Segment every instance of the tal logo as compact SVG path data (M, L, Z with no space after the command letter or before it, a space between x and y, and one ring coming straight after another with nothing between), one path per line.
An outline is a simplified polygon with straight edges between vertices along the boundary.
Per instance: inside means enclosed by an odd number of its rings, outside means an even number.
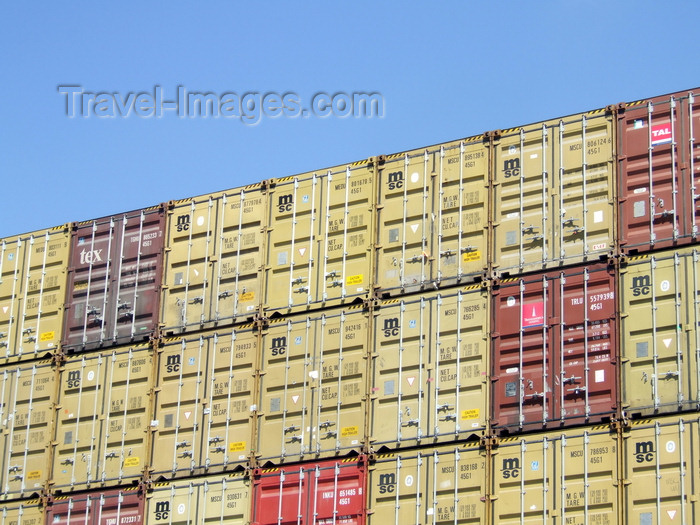
M80 264L91 264L99 262L102 262L101 253L104 250L95 250L87 251L84 248L80 254Z

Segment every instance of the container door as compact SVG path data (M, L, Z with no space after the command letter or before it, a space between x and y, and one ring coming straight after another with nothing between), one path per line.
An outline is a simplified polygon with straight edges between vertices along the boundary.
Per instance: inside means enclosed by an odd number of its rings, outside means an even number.
M342 169L329 170L324 180L325 194L323 207L325 220L321 220L321 229L319 261L319 292L316 301L321 303L317 306L329 307L336 304L347 303L355 299L366 296L371 290L371 274L373 218L374 197L373 192L373 172L367 162L360 162Z
M479 279L487 272L488 259L487 255L488 213L488 150L483 143L483 137L474 137L467 140L440 146L439 152L430 154L431 160L431 175L433 174L432 163L437 163L438 183L433 197L432 212L435 216L436 225L433 229L431 239L435 273L432 277L438 284L447 285Z
M426 470L424 463L433 459L425 458L417 453L379 455L376 459L376 463L370 465L369 476L367 523L371 525L384 525L389 524L400 525L410 523L420 524L433 522L426 521L428 509L426 503L426 497L428 493Z
M371 441L376 450L381 443L392 448L416 445L433 432L428 427L429 422L427 397L430 374L429 365L430 308L425 296L413 301L395 300L385 301L374 318L373 341L373 361L371 429Z
M700 510L696 492L700 468L700 449L698 443L700 421L696 418L681 418L674 416L650 422L640 422L632 425L630 432L625 435L624 454L625 482L624 489L626 506L625 511L625 523L630 525L672 523L696 523L700 515Z
M252 425L251 412L255 404L254 380L257 365L258 333L249 326L241 326L237 330L215 333L207 338L207 350L208 358L203 415L203 440L201 445L203 449L202 464L209 469L221 468L247 461L252 447Z
M433 258L430 253L431 221L430 217L432 179L430 171L431 157L425 150L388 157L379 169L378 189L379 194L378 229L377 237L378 246L375 282L381 293L392 295L421 290L431 279ZM437 152L432 156L437 157Z
M453 294L439 294L431 299L433 327L430 331L432 341L430 348L435 349L431 356L435 372L428 387L431 412L428 432L434 439L451 440L473 433L481 437L487 423L489 386L487 382L489 345L488 292L478 284Z
M165 333L181 333L185 331L201 329L211 317L212 299L212 271L211 260L214 254L216 238L216 223L218 216L218 201L211 196L207 199L198 201L188 199L176 202L168 212L167 227L167 245L169 249L166 253L163 301L161 317Z
M322 288L324 284L318 281L318 274L319 256L319 239L321 224L326 224L326 218L321 213L323 202L323 178L314 174L302 177L293 177L277 180L274 189L269 192L269 210L267 244L267 265L265 284L265 307L271 311L286 313L306 310L313 303L319 300L319 284Z
M182 477L192 475L201 464L201 457L203 433L201 400L205 398L205 380L207 357L207 340L203 336L198 338L166 340L165 345L160 353L157 374L155 412L152 426L155 431L152 438L152 467L155 473L173 477Z
M0 418L3 430L2 483L2 493L5 498L12 499L24 498L33 493L39 493L49 477L49 447L53 422L53 407L57 375L57 369L46 361L5 369L0 376L2 383L0 395Z

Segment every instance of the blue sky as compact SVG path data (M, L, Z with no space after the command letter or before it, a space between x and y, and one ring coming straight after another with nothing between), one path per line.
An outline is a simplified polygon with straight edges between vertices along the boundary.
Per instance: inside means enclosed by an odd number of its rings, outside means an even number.
M28 3L4 3L0 11L1 81L0 86L0 238L74 221L85 220L257 182L474 135L489 130L510 127L700 85L696 55L699 2L604 1L506 2L377 3L373 2L116 2ZM192 92L235 93L295 92L304 104L317 92L379 92L385 101L383 118L263 117L255 126L230 118L179 118L173 111L157 117L66 117L66 97L56 89L61 85L79 85L86 92L128 93L151 92L157 85L172 99L179 85Z

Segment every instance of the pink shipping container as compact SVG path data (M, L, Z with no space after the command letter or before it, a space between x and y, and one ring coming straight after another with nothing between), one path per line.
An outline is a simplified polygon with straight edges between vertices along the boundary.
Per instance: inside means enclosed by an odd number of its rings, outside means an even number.
M92 525L140 525L144 523L144 507L145 499L142 493L136 487L132 488L88 492L69 496L56 496L46 511L46 525L67 525L71 524Z
M697 157L700 153L700 107L694 99L693 91L665 95L622 105L618 110L618 176L620 207L619 220L621 250L626 254L635 254L650 250L697 242L700 217L697 202L700 197L700 162Z
M600 263L594 265L538 274L503 281L494 288L492 312L492 428L501 433L558 428L607 421L615 415L617 394L615 273L613 268Z
M73 229L63 341L63 346L73 351L146 340L153 335L157 327L158 310L161 282L165 216L162 207L155 207L124 214L75 224Z
M251 525L316 524L361 525L365 523L367 466L365 456L360 457L307 463L276 468L256 469L254 481L254 492Z

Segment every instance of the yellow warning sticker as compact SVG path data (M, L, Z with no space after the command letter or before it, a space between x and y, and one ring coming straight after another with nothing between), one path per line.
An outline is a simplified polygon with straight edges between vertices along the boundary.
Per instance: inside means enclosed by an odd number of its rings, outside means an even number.
M240 452L245 451L246 447L246 442L232 442L230 443L229 444L229 452Z
M240 294L240 301L250 301L254 300L255 294L254 292L246 292Z
M348 276L346 280L346 285L355 285L362 284L364 280L364 275L362 274L357 274L359 275Z
M350 426L348 427L342 427L341 432L341 437L344 437L355 436L358 434L359 430L358 426Z
M35 471L29 471L27 474L27 480L37 480L41 478L41 473L40 469Z
M466 262L476 261L481 260L481 252L477 250L478 251L473 251L467 252L463 254L463 261Z
M79 282L75 282L74 285L74 290L83 290L88 288L88 282L86 281L83 281Z
M55 331L51 331L49 332L45 332L40 334L40 341L43 342L50 341L54 339L55 335Z
M467 410L463 410L461 413L461 419L464 420L474 419L478 419L480 415L480 410L478 409L471 409Z
M138 457L129 457L125 459L124 463L124 467L135 467L140 465L140 458Z

